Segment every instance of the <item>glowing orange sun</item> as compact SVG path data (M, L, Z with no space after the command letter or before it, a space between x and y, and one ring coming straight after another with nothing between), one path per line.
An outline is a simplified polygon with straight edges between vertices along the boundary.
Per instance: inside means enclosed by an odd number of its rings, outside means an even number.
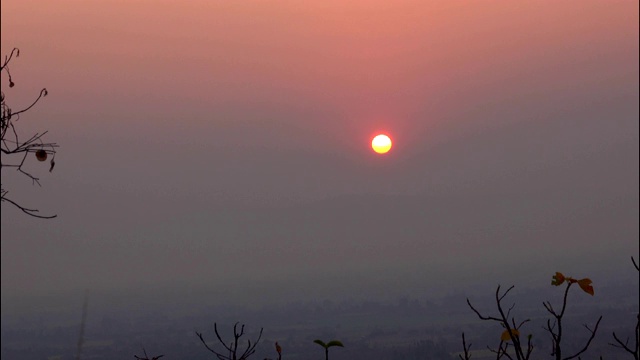
M377 153L380 154L384 154L388 152L391 148L392 146L392 142L388 135L383 134L379 134L373 138L371 145L373 150Z

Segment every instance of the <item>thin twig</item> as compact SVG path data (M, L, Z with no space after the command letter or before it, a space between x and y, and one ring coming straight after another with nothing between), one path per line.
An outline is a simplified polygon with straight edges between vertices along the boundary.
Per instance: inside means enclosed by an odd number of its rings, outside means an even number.
M462 334L462 339L464 354L464 358L463 356L459 354L459 356L460 360L470 360L471 358L471 354L469 353L472 343L469 343L469 345L466 344L466 341L464 331Z
M583 325L591 334L587 342L583 348L575 354L571 356L563 358L563 360L568 360L576 358L587 350L595 336L600 322L602 320L602 316L601 315L595 325L594 329L592 331L587 325Z
M0 150L3 155L16 155L8 158L11 159L7 164L5 158L0 159L0 169L4 169L4 167L13 167L31 180L33 185L41 185L39 179L23 168L28 154L35 152L38 160L43 161L49 155L53 155L50 164L50 173L55 164L54 160L57 146L55 143L46 143L41 139L48 132L36 133L25 140L21 140L20 136L15 124L20 118L20 115L32 109L43 97L47 96L48 92L46 88L43 88L35 100L28 106L18 111L13 111L6 101L6 97L4 92L0 91L0 136ZM18 204L16 201L6 198L7 191L2 191L0 199L17 207L26 214L39 218L48 219L54 218L57 216L43 216L36 214L37 210L24 207ZM5 56L4 61L0 66L0 72L5 71L9 79L9 87L15 86L9 70L9 64L14 57L18 57L20 53L19 48L14 48L9 55ZM22 154L21 159L19 154Z

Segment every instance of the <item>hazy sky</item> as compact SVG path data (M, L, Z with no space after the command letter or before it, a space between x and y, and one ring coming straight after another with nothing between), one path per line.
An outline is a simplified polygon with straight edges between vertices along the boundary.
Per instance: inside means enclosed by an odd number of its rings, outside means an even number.
M382 293L391 289L408 292L468 285L476 282L546 284L555 270L604 282L633 270L628 257L639 252L639 90L638 1L164 1L2 0L1 54L19 46L22 55L10 64L16 87L9 90L3 73L2 88L14 109L26 104L45 86L51 94L19 120L22 134L48 129L47 140L61 144L53 173L33 159L28 168L41 177L42 189L6 169L1 180L15 201L59 217L48 221L29 218L9 205L2 204L1 294L41 294L56 291L164 286L206 286L219 289L235 282L237 295L258 293L334 295ZM373 135L384 130L394 139L394 149L385 156L375 155L368 146Z

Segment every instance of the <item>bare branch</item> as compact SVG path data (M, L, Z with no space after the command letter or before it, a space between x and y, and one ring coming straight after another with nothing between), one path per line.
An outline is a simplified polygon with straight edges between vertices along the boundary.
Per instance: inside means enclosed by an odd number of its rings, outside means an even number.
M2 202L6 201L10 203L26 214L37 218L47 219L51 219L57 217L57 215L46 216L42 215L36 214L39 210L35 209L29 209L21 206L15 202L7 198L5 195L7 193L6 191L2 194L2 198L0 200Z
M512 358L507 352L509 344L502 341L500 341L499 345L497 349L497 350L491 348L491 347L487 346L487 349L491 352L495 354L496 354L496 360L500 359L504 356L508 357L507 358L512 360Z
M6 97L4 92L0 92L0 98L1 102L0 107L0 150L3 155L8 155L0 160L0 170L6 167L14 168L31 180L33 185L41 185L38 178L25 170L23 167L29 153L35 153L36 157L39 161L45 161L49 155L52 155L49 171L52 171L55 164L54 160L58 145L55 143L46 143L42 140L47 131L40 133L36 133L25 140L22 139L14 123L20 119L20 115L32 109L43 97L47 96L48 92L46 88L43 88L35 100L29 105L23 109L18 111L13 111L6 101ZM2 191L0 200L5 201L17 207L26 214L39 218L48 219L54 218L57 216L43 216L36 214L37 210L24 207L12 200L5 197L7 191ZM15 47L9 55L5 56L3 63L0 66L0 72L4 71L8 75L10 88L15 85L12 79L9 69L9 64L12 59L19 56L20 50Z
M227 344L221 337L217 328L217 323L214 323L214 331L218 340L227 351L228 351L229 355L225 355L218 352L208 345L204 339L202 333L196 332L196 334L207 350L208 350L217 356L219 360L245 360L255 353L255 349L261 338L263 332L263 328L261 328L257 339L252 345L251 339L247 341L247 347L242 354L238 358L238 344L242 336L244 336L244 324L242 324L238 332L238 322L234 324L233 330L234 336L233 341Z
M602 320L602 316L600 316L593 330L592 330L586 325L584 325L585 327L591 334L587 342L583 348L575 354L571 356L563 358L563 360L568 360L576 358L587 350L595 336L600 322Z
M478 310L474 308L469 299L467 297L467 302L468 306L472 309L481 320L490 320L494 321L501 322L501 320L495 317L487 316L483 316Z
M635 349L631 349L629 346L629 341L628 337L624 343L620 340L615 332L613 332L613 336L617 344L611 343L608 344L611 345L611 346L622 349L629 353L637 360L639 359L639 354L638 329L638 325L636 325L636 340Z
M216 355L220 360L225 360L229 358L217 352L210 347L209 346L204 339L202 333L200 333L196 331L196 334L203 344L207 350L208 350Z
M464 331L462 334L462 339L464 354L464 358L463 356L459 354L459 356L460 360L469 360L471 359L471 355L469 352L472 344L470 342L467 346Z
M0 71L5 70L5 69L13 56L16 55L14 56L18 57L20 53L20 50L17 48L13 48L10 54L6 56L5 55L5 59L2 65L0 65Z
M230 352L232 352L233 351L231 347L226 344L222 339L218 331L217 327L217 323L214 323L214 331L220 343ZM234 324L234 334L235 332L235 327L237 324L237 322L235 326Z
M554 310L550 302L543 302L543 305L547 311L555 317L557 316L556 312Z
M4 70L7 73L9 82L9 87L13 87L14 85L8 66L9 63L15 54L16 57L18 57L20 52L18 48L13 48L11 52L8 56L5 56L5 60L4 61L0 67L0 72Z
M616 343L609 343L611 346L622 349L631 354L635 360L639 360L640 350L640 314L638 314L636 323L635 332L635 345L633 349L629 346L629 338L624 342L619 338L615 332L613 332L613 337ZM631 259L634 266L639 272L640 270L633 256L632 255Z
M500 293L501 286L498 284L495 294L495 298L496 304L500 317L482 315L478 310L474 308L469 299L467 299L467 304L476 314L481 320L488 320L497 322L508 331L508 334L515 334L514 330L519 330L519 327L528 322L529 319L522 321L520 325L516 325L516 321L511 315L511 310L515 307L515 303L511 305L505 314L502 305L502 301L506 296L514 287L514 286L509 287L504 293ZM516 357L519 360L525 360L526 358L518 336L511 336L511 339ZM510 343L501 341L498 350L489 349L496 354L498 359L504 356L511 359L511 355L506 352Z
M149 358L147 354L145 349L143 348L144 357L140 357L136 355L134 355L135 359L142 360L157 360L164 356L164 355L155 356L151 358Z
M40 99L48 95L48 92L46 88L42 88L40 92L38 97L34 100L32 104L31 104L27 107L23 109L12 113L13 116L15 116L25 112L29 110L34 106L35 106Z

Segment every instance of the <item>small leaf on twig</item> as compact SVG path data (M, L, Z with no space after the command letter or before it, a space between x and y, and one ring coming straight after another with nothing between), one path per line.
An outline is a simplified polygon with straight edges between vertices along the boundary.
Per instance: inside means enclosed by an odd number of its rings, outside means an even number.
M562 273L558 272L556 272L554 276L552 278L552 285L557 286L561 285L565 281L565 277Z
M577 281L577 282L581 289L585 292L593 296L594 294L594 290L592 285L592 280L589 279L589 278L586 278L582 279Z
M505 330L501 335L501 341L508 341L512 340L512 337L519 337L520 333L519 330L515 329L511 329L511 335L509 334L509 330Z

